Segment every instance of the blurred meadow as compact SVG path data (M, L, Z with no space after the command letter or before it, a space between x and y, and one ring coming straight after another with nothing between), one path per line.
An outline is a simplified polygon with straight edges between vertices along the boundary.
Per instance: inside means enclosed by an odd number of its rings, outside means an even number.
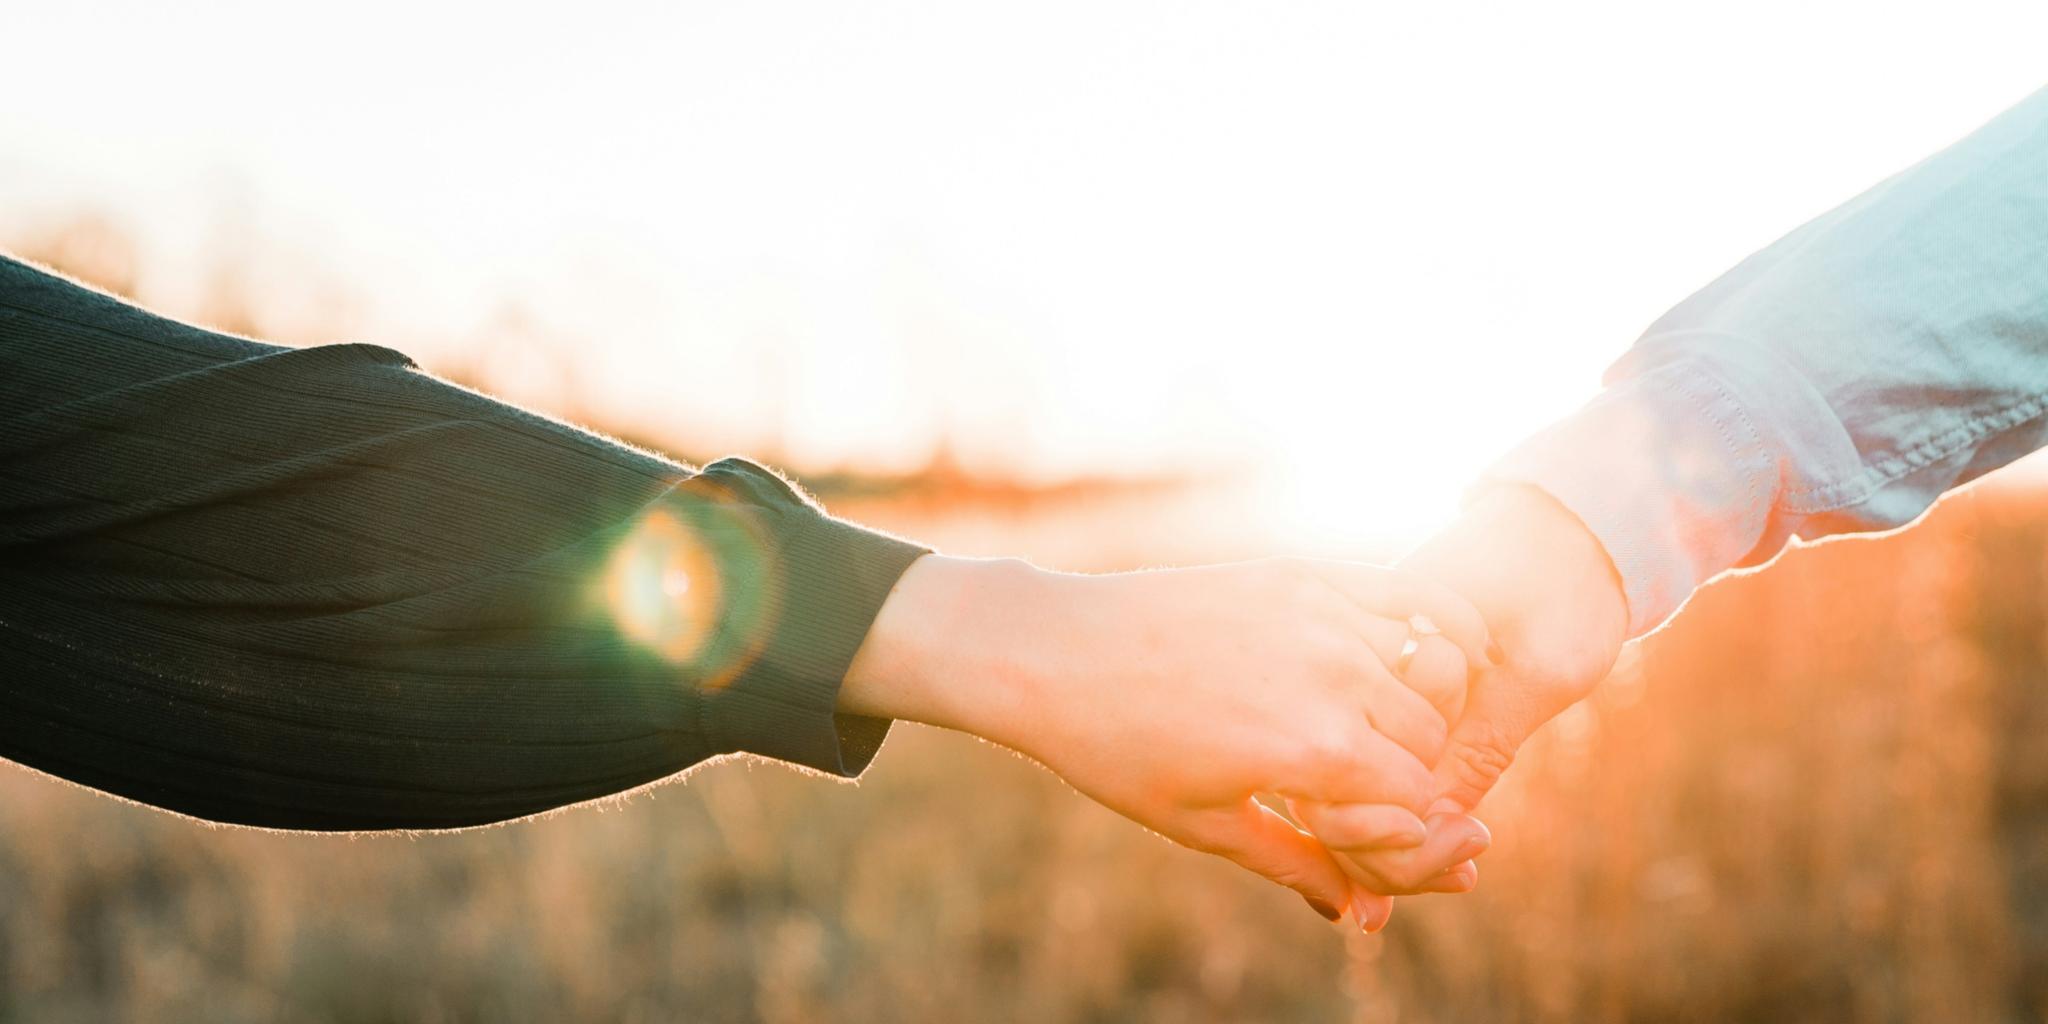
M1731 1L1714 4L1125 0L488 4L369 0L345 6L103 0L8 6L0 23L0 246L181 318L294 346L353 340L394 347L445 377L695 462L739 452L788 470L838 512L962 554L1019 555L1062 570L1108 570L1284 554L1387 559L1445 518L1486 460L1591 395L1603 366L1667 307L1770 240L1957 138L2038 87L2048 5ZM1339 934L1282 889L1146 834L1011 754L962 736L902 725L857 787L736 760L609 805L455 835L317 837L214 828L102 797L0 761L0 1022L1199 1022L2048 1021L2048 462L2033 460L1951 499L1902 534L1793 551L1765 573L1717 583L1535 742L1482 813L1496 834L1475 895L1404 900L1381 937Z
M1632 650L1594 698L1547 728L1485 811L1497 838L1475 895L1404 900L1386 933L1370 939L1326 927L1289 894L1138 830L1011 754L957 735L903 725L857 787L804 777L768 763L724 762L623 802L470 833L332 838L213 828L112 800L12 766L0 767L0 1021L1404 1021L2022 1021L2048 1017L2048 493L2020 466L1944 503L1924 524L1893 536L1793 551L1766 573L1709 587L1671 628ZM1256 555L1275 542L1207 512L1215 482L1099 477L1046 485L969 473L943 457L897 474L792 470L838 511L961 552L1022 554L1063 569L1100 570ZM0 245L118 292L133 291L139 257L114 221L66 216ZM286 334L228 263L202 302L168 312L257 336ZM489 337L428 367L488 389ZM547 411L604 428L601 408L565 400ZM638 437L687 458L711 456L682 438Z

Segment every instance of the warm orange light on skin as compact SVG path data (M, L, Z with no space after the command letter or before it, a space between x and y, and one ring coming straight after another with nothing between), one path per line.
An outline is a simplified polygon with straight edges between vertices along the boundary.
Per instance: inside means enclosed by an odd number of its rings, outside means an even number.
M607 602L622 633L675 663L696 662L716 628L721 602L721 579L712 555L687 526L666 510L650 513L618 547L607 566L605 584Z

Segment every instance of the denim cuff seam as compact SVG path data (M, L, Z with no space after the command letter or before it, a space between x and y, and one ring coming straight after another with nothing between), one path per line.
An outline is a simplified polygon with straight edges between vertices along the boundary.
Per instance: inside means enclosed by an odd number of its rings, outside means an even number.
M2048 413L2048 393L2025 395L1912 446L1869 459L1858 479L1789 494L1781 506L1788 513L1802 516L1853 508L1871 500L1892 483L1968 449L1982 441L2017 428Z

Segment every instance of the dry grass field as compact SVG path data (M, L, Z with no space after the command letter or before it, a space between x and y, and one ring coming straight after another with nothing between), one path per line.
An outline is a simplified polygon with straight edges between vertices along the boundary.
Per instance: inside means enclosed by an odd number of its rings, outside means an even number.
M2026 1021L2048 1016L2048 500L2021 475L1954 498L1904 534L1795 551L1764 573L1714 585L1670 629L1632 650L1592 700L1546 729L1484 813L1497 834L1476 895L1407 901L1382 937L1343 935L1311 916L1294 896L1140 831L1012 755L960 736L902 726L859 786L809 779L768 763L723 762L623 803L462 834L328 838L209 828L0 765L0 1022L873 1021ZM1182 517L1174 492L1040 495L938 483L906 496L884 489L834 503L841 511L957 549L1023 553L1066 569L1107 569L1255 553L1257 545L1146 527Z

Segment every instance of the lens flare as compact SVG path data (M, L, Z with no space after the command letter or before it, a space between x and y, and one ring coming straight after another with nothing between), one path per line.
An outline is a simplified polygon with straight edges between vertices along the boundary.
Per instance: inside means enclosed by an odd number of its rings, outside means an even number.
M722 585L716 559L690 528L666 510L656 510L643 519L613 553L606 572L606 598L618 627L626 636L674 663L696 663L705 655L719 618Z
M780 612L779 559L741 497L701 477L692 483L690 500L664 503L650 510L625 534L608 558L600 589L611 621L624 637L679 668L678 678L706 692L723 688L749 669L766 649Z

